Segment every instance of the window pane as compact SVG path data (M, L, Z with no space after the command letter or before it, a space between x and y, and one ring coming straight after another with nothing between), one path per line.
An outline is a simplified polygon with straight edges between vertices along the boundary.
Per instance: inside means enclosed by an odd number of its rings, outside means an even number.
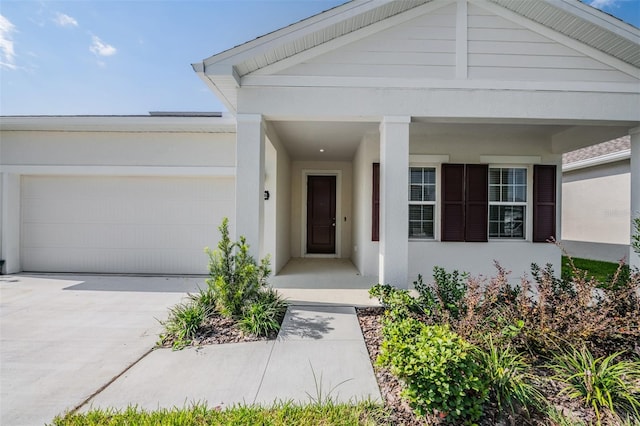
M424 187L424 190L423 201L435 201L436 194L436 190L435 185L429 185Z
M424 171L424 182L428 184L435 184L435 169L431 168L426 168L428 169L423 169Z
M524 238L525 220L525 206L496 206L494 205L490 207L489 217L490 215L489 226L489 236L493 238L515 238L520 239Z
M514 201L519 202L526 202L526 186L518 186L514 188L515 192L515 196Z
M410 183L415 184L420 184L423 182L422 173L422 169L420 168L411 168L410 171Z
M422 186L418 185L411 185L410 188L410 201L422 201Z
M489 189L489 200L492 201L501 201L500 198L500 186L490 186Z
M409 205L409 238L434 238L434 206L430 205Z
M489 183L492 185L496 184L494 185L500 184L500 169L490 169L489 174Z

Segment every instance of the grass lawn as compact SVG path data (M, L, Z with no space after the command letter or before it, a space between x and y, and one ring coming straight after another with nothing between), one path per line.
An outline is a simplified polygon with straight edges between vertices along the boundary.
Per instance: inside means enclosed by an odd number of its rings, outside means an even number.
M602 283L608 282L618 269L618 263L594 260L579 258L572 258L575 267L579 270L587 272L589 277L593 276L597 280ZM562 277L569 277L572 273L568 257L564 256L562 258Z
M288 425L363 426L385 424L386 413L382 405L369 402L361 402L353 405L333 403L329 401L324 404L312 404L303 406L288 402L278 403L269 408L240 405L223 409L210 408L205 405L195 405L189 408L160 409L156 411L145 411L132 406L123 411L111 410L93 410L86 413L75 413L56 417L51 425L60 426L102 426L131 425L144 426L169 425L174 426L187 425L191 426L206 425L260 425L283 426Z

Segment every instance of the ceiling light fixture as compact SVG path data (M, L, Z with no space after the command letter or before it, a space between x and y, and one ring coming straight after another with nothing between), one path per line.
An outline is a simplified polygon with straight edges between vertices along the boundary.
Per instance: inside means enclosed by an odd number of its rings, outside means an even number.
M319 151L322 153L325 151L324 148L321 148Z

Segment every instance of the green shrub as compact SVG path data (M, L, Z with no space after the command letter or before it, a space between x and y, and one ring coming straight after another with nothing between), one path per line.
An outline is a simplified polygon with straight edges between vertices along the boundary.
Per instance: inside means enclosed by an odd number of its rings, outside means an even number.
M267 289L258 293L256 298L250 304L245 306L239 324L243 331L256 336L267 336L278 331L279 329L287 308L287 302L273 289Z
M454 319L457 319L464 314L465 308L463 301L467 288L466 281L469 275L465 273L460 273L457 269L449 273L443 268L436 266L433 270L433 274L435 281L435 293L443 309L449 312Z
M389 367L392 373L402 380L406 386L402 392L417 413L424 416L427 412L437 413L448 422L473 422L480 418L483 404L487 398L488 388L481 367L472 356L472 346L450 330L448 326L429 326L411 317L396 321L388 321L385 325L385 337L382 343L378 364Z
M599 425L601 420L600 409L605 408L613 412L620 410L629 414L633 413L636 417L640 416L640 361L634 360L626 360L616 361L623 353L617 352L605 357L595 358L589 350L584 347L578 350L574 347L555 355L548 367L555 372L554 379L564 383L568 386L561 391L572 398L580 399L588 406L593 407Z
M165 333L160 336L160 345L170 341L173 349L181 349L188 345L195 336L210 311L200 304L191 302L178 304L169 310L169 317L165 322L161 322L165 329Z
M370 298L371 297L377 298L382 306L386 308L385 315L394 318L401 318L405 317L411 313L419 313L423 312L421 307L416 299L405 289L401 289L385 284L375 284L369 291Z
M223 316L237 318L241 315L245 305L256 298L259 291L268 285L266 280L270 274L269 258L262 259L259 266L249 252L249 248L245 238L241 236L239 242L232 242L229 237L228 219L224 218L219 228L221 235L217 250L204 249L209 256L209 277L206 282L215 295L218 310Z
M506 410L515 415L520 408L528 412L530 407L539 408L544 401L544 397L531 382L534 376L529 373L530 367L522 355L515 351L511 345L500 347L495 344L491 338L487 340L487 350L478 349L477 354L478 360L483 366L488 379L490 399L496 402L500 415Z

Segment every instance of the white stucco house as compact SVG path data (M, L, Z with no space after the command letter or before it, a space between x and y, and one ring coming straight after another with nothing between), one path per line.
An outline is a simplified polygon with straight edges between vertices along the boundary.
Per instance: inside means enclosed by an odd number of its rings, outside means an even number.
M562 212L562 246L571 256L616 262L629 256L629 236L632 232L630 204L631 164L630 139L628 135L620 138L572 151L563 155Z
M561 166L563 153L630 134L631 212L640 212L640 30L575 0L397 0L352 1L193 64L193 69L230 111L220 116L155 115L140 117L5 117L1 118L2 218L2 256L7 272L36 271L158 273L205 273L202 246L216 244L216 227L224 216L230 217L235 235L245 235L256 255L270 254L276 272L292 258L322 256L350 259L361 274L376 281L405 286L419 273L429 275L434 265L491 275L495 259L517 277L529 271L530 262L553 264L560 271L560 249L544 241L561 234Z

